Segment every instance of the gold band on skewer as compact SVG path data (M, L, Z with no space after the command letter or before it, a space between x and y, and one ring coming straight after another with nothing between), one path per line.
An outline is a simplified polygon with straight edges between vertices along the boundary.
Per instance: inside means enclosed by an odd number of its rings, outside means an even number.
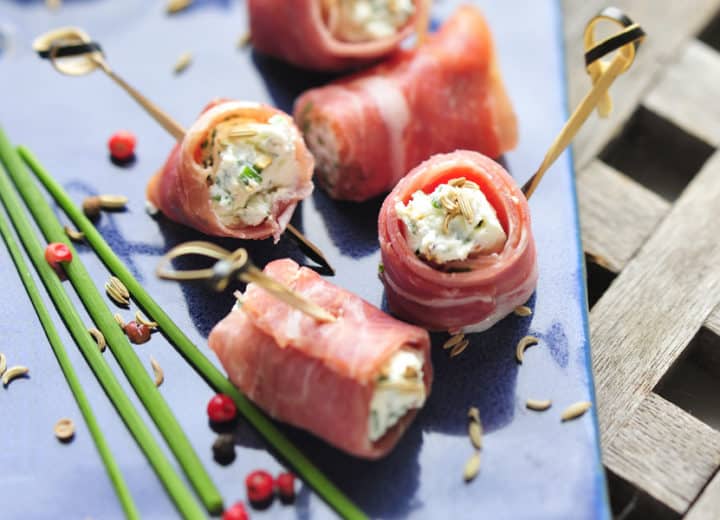
M608 116L612 108L612 103L608 90L611 85L619 75L628 70L634 61L637 46L645 39L645 31L617 8L606 8L587 23L584 36L587 64L586 68L594 86L575 110L551 146L538 169L522 188L527 199L532 195L545 173L570 143L593 110L597 109L602 118ZM624 29L611 37L599 42L595 41L595 28L600 21L610 21L619 25ZM609 63L600 58L614 51L618 51Z
M156 270L157 276L164 279L181 281L200 280L211 281L215 290L221 291L225 289L233 278L238 278L247 283L254 283L282 301L320 322L332 322L336 320L335 316L316 304L264 273L250 262L247 251L241 248L231 252L210 242L192 241L175 247L163 256ZM168 267L172 260L187 255L197 255L204 256L218 260L214 267L202 269L177 271Z

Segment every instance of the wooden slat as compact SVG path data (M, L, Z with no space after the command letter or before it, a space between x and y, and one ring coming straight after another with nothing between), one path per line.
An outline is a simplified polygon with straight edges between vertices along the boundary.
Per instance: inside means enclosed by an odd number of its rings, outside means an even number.
M720 153L715 153L688 186L651 238L619 275L592 310L590 324L601 431L604 445L610 446L621 425L627 422L641 401L646 397L688 344L720 299L720 271L717 267L717 260L720 256L720 243L717 239L717 223L720 219L720 182Z
M605 267L616 273L622 269L644 243L670 208L669 203L648 189L603 163L596 160L578 174L578 190L583 247L586 252L602 257L606 262Z
M605 450L603 458L606 466L615 473L679 513L684 513L720 465L720 433L655 393L650 393L639 405L627 423L623 425Z
M720 82L720 53L695 39L685 47L678 63L667 67L662 79L650 93L644 102L645 105L692 134L715 146L720 145L720 106L717 101Z
M720 0L667 1L663 3L644 0L616 0L611 3L624 10L636 21L642 24L649 36L643 45L637 60L630 71L619 78L611 90L615 107L611 119L599 120L594 114L577 136L574 144L576 165L582 168L594 159L628 119L644 95L657 80L662 68L676 58L682 45L693 37L711 18L720 6ZM593 0L581 2L574 0L562 0L566 15L564 22L568 73L570 81L570 101L574 107L588 90L590 84L584 68L583 59L582 35L588 19L608 4L605 0Z

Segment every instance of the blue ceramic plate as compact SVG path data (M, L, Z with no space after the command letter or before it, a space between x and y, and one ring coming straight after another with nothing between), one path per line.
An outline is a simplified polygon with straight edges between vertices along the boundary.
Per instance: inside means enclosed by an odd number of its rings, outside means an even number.
M608 518L608 509L594 413L569 423L560 423L560 411L577 400L594 400L590 368L585 289L570 155L564 154L531 200L540 264L540 280L531 318L508 317L485 334L473 336L471 348L452 362L439 348L434 351L436 382L429 401L395 451L381 462L366 462L347 457L305 433L287 428L289 435L373 518ZM164 2L67 0L58 13L49 12L41 1L3 1L1 6L0 123L15 143L28 145L78 202L91 193L123 193L131 198L127 212L103 215L98 228L139 279L200 348L214 360L206 342L207 334L234 304L230 292L217 296L197 287L160 281L152 274L161 254L180 242L203 238L196 232L162 219L153 220L143 211L146 180L164 162L173 140L100 72L84 78L63 77L30 52L30 42L40 32L62 25L80 25L102 44L113 68L187 126L211 97L222 96L270 102L288 111L298 92L327 80L235 48L246 26L243 2L200 0L187 12L171 17L164 16ZM119 518L121 510L85 426L5 250L0 248L0 314L3 318L0 348L12 362L30 366L32 376L0 391L0 498L3 518ZM521 183L532 173L566 117L560 13L556 0L487 2L478 2L494 28L504 76L521 123L520 146L504 160ZM280 467L251 428L241 424L236 433L238 457L226 468L213 462L210 448L215 435L206 422L205 405L213 392L160 335L136 349L143 362L154 356L166 372L162 391L229 504L244 497L244 475L258 467L276 472ZM375 224L381 199L362 204L335 203L318 190L297 211L293 222L323 249L338 272L332 281L381 306L384 291L376 275L379 255ZM68 348L138 505L147 519L174 518L176 511L67 335ZM480 476L468 486L461 481L462 469L472 451L466 435L466 410L478 405L486 433ZM330 518L334 513L310 490L303 488L294 507L274 503L268 511L253 512L253 518ZM138 135L137 162L125 168L111 164L105 142L113 131L126 128ZM286 255L307 262L291 241L284 237L278 245L219 240L226 247L247 246L259 265ZM63 415L74 418L78 428L74 443L59 444L51 433L54 422ZM81 256L99 287L109 275L89 248L80 246ZM527 333L541 337L541 346L529 349L522 367L514 360L514 344ZM173 76L172 65L185 50L193 53L195 61L183 75ZM457 2L437 0L432 14L435 25L448 16ZM553 407L543 414L525 409L527 398L552 399ZM109 350L104 357L117 370Z

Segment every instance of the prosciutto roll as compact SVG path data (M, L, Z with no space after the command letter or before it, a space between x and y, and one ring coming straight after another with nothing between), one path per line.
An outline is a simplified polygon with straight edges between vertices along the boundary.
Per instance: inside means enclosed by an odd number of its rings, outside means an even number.
M406 172L432 155L462 149L475 150L494 158L515 147L517 140L517 121L501 77L490 31L485 19L476 8L462 7L420 49L401 51L385 62L364 72L306 92L295 102L294 115L316 160L316 179L334 199L362 201L391 190Z
M340 449L359 457L374 459L387 454L399 440L430 392L432 372L427 331L398 321L358 297L324 280L315 272L288 259L272 261L263 271L326 309L338 318L335 322L320 324L250 283L238 305L211 332L209 342L234 384L272 417L309 431Z
M357 67L374 61L396 50L402 41L413 32L415 19L419 16L425 16L426 8L425 1L419 0L248 0L249 20L253 46L257 51L276 57L303 68L327 71L334 71Z
M393 314L431 330L458 332L479 332L489 328L528 299L534 290L537 280L536 250L531 229L529 208L525 197L509 174L493 160L476 152L458 151L450 154L437 155L417 167L401 180L384 202L379 217L379 237L384 271L382 275L389 306Z
M165 165L151 180L147 189L147 201L171 219L210 235L252 239L263 239L272 236L276 242L290 220L298 202L308 196L313 190L312 178L314 161L290 115L267 105L248 102L218 100L211 103L187 132L183 140L174 147Z

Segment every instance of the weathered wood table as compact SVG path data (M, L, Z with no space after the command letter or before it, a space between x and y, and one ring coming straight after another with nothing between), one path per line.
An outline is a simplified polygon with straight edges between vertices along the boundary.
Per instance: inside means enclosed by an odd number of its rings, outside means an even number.
M648 36L631 71L621 77L612 89L615 108L610 120L599 121L594 115L575 141L574 149L591 308L590 322L604 461L607 470L614 513L619 518L686 518L694 520L720 518L720 251L720 65L720 0L618 0L613 2L644 27ZM582 60L582 34L585 22L608 2L563 0L570 97L573 107L590 87Z

